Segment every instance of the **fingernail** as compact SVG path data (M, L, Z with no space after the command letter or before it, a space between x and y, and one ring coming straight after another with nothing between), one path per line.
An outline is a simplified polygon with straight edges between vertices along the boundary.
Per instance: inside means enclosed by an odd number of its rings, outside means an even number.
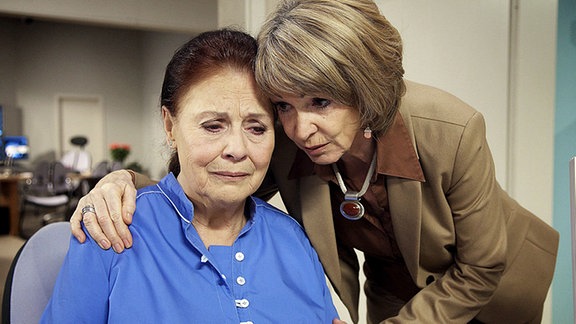
M100 242L100 246L101 248L106 250L110 248L110 243L106 240L101 240Z
M123 249L121 245L118 243L116 244L114 244L113 248L116 253L121 253Z
M133 245L131 243L128 239L124 239L123 242L124 242L124 246L127 248L129 248Z

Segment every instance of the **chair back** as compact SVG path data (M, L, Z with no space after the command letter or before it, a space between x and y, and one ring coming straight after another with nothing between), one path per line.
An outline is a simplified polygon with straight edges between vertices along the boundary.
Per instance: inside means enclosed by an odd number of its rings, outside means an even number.
M119 170L124 169L123 164L121 162L117 161L113 161L111 164L110 171L115 171Z
M34 169L32 178L26 181L26 191L37 195L46 195L51 194L53 185L51 176L52 168L50 161L40 161Z
M110 171L110 164L107 160L103 160L96 164L96 165L92 171L91 176L94 178L101 178L108 174Z
M72 150L65 153L62 157L60 161L62 164L71 170L78 172L83 173L87 172L91 170L92 159L90 153L84 150Z
M72 181L69 177L68 174L70 170L64 166L61 162L54 162L42 161L37 164L34 170L32 178L27 180L24 189L26 194L37 196L50 196L64 194L69 194L73 186Z
M67 252L71 235L69 222L56 222L44 226L27 240L14 259L6 280L3 297L2 314L2 323L38 323L51 296L55 282Z
M58 162L54 162L52 166L52 177L51 177L53 185L53 194L59 194L68 193L72 190L73 184L72 186L72 181L68 175L70 170L63 165L62 163Z

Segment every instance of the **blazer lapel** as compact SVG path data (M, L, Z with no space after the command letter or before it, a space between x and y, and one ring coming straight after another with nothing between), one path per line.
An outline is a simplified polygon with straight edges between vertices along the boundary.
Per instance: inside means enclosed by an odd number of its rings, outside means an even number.
M417 282L417 275L419 266L420 246L422 196L420 183L417 181L393 177L388 177L387 184L388 189L390 214L392 215L392 222L397 243L406 263L408 269L411 274L414 281Z
M325 272L333 283L338 286L341 281L341 275L332 215L328 183L324 182L316 175L305 177L300 179L300 196L302 216L302 220L307 234L312 244L316 250L323 265Z
M422 196L421 183L417 181L389 176L387 179L387 185L389 205L392 222L398 246L403 256L407 267L414 281L418 283L417 276L419 267L422 214ZM403 98L398 112L402 118L413 145L416 156L418 157L418 152L415 144L414 125L412 124L411 113L409 109L411 98L406 96ZM413 86L411 82L407 81L407 87Z
M280 127L276 134L276 145L273 159L270 167L276 180L282 199L289 214L302 224L323 265L325 272L332 282L339 290L341 281L341 274L330 201L330 194L328 184L315 175L290 180L288 175L297 152L297 147L288 138Z

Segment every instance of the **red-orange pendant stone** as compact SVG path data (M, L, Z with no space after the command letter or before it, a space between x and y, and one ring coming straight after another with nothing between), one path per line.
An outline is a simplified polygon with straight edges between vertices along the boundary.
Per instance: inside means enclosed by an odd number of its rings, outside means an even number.
M343 216L347 219L352 220L357 220L363 217L364 213L364 208L362 204L358 201L350 200L346 200L341 203L340 207L340 211Z
M353 202L344 202L342 205L342 211L346 213L349 216L353 217L357 217L359 214L361 210L357 203Z

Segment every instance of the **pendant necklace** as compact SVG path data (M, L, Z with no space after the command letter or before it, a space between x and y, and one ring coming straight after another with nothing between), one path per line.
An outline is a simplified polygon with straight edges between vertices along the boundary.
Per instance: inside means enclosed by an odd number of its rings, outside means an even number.
M364 215L365 210L363 205L359 201L362 195L364 195L368 188L371 179L374 173L376 164L376 153L375 151L369 169L361 189L359 192L348 190L337 167L336 163L332 163L332 167L340 187L344 195L344 201L340 205L340 211L343 217L349 220L360 220Z

